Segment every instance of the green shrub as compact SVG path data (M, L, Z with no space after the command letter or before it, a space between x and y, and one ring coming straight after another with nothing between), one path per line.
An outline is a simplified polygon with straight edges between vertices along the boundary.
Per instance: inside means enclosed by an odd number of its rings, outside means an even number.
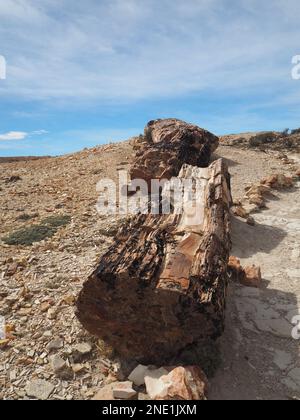
M300 128L296 129L295 129L291 131L292 136L293 135L296 134L300 134Z
M249 143L250 146L253 147L257 147L268 143L272 143L276 141L278 137L275 132L267 132L263 133L260 133L250 138Z
M3 242L9 245L31 245L35 242L39 242L43 240L51 237L55 234L56 230L48 226L42 225L33 225L33 226L16 231L12 233L6 238L2 238Z
M32 219L38 217L38 213L35 213L31 215L27 214L23 213L25 214L20 214L22 215L18 216L16 220L25 221L31 220Z
M28 246L33 244L33 243L42 241L51 237L56 233L59 228L67 225L71 220L71 216L61 215L59 216L52 216L45 219L38 225L34 225L21 229L10 234L8 237L2 238L3 242L9 245L21 245Z
M41 224L51 226L49 227L57 228L65 226L71 222L71 217L67 215L60 215L58 216L51 216L42 220Z

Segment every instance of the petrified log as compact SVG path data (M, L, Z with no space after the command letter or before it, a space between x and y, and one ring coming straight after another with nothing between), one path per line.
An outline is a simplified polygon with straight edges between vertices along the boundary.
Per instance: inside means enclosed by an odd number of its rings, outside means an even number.
M140 136L136 141L134 145L136 156L131 168L130 173L131 179L142 179L146 181L150 187L151 179L167 179L178 176L179 172L184 164L200 167L207 167L210 162L211 155L217 148L219 144L219 138L205 130L177 119L163 119L149 122L145 129L144 136Z
M224 325L225 298L227 283L227 266L231 244L230 240L229 211L231 196L228 184L228 172L224 162L221 158L208 168L198 168L185 165L179 174L179 178L196 180L200 186L195 197L194 203L187 201L184 206L182 214L156 215L136 215L129 224L118 233L114 244L102 258L97 268L84 285L77 302L77 316L85 328L91 333L101 338L114 347L116 351L125 357L133 357L147 363L161 362L175 356L188 345L204 339L215 339L222 334Z

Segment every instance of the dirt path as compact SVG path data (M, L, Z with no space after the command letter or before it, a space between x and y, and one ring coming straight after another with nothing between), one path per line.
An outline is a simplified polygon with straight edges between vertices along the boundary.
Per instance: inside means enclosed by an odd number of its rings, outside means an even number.
M228 298L227 319L226 331L221 342L223 365L211 383L210 399L286 399L300 397L300 341L294 340L291 335L293 327L291 321L294 316L300 314L300 193L300 183L291 191L277 194L268 204L268 209L255 215L256 226L252 227L238 219L233 219L233 249L232 254L240 258L243 265L257 264L261 266L264 280L264 287L261 291L236 285L231 285ZM257 155L257 162L255 162L256 177L261 176L261 156ZM249 176L234 172L233 183L242 181L244 176ZM276 168L279 164L269 159L268 164ZM241 152L238 161L244 160Z

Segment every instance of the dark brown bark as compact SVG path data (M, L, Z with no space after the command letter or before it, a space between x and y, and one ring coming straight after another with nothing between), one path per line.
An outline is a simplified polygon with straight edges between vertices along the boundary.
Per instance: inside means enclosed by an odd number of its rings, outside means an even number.
M178 176L179 172L184 164L200 167L207 167L210 161L211 155L217 148L219 143L219 138L205 130L198 127L176 119L163 119L149 122L145 129L144 136L140 136L136 141L134 147L136 156L131 168L130 173L131 179L144 179L148 184L150 188L151 179L169 179L174 176Z
M224 326L225 298L227 285L227 266L230 248L229 210L231 198L228 182L228 170L221 158L208 168L202 169L185 165L180 172L180 178L190 178L201 180L201 190L197 198L200 210L196 218L190 219L190 211L185 211L181 214L159 215L138 215L131 220L130 224L121 230L117 236L114 244L102 258L97 268L84 285L77 303L77 316L85 328L91 333L103 339L114 347L116 351L125 357L134 358L150 363L161 362L175 356L188 345L203 340L215 339L222 334Z

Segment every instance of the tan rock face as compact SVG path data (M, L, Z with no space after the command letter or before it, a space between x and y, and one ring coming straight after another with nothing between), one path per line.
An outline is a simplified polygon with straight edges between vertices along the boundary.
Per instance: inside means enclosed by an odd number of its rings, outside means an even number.
M163 119L149 122L145 129L145 134L136 140L134 147L136 153L136 157L131 168L130 173L131 179L144 179L150 187L151 179L169 179L173 176L177 176L183 164L186 163L194 166L203 167L208 166L212 153L217 149L219 142L218 137L201 128L176 119Z
M146 382L148 395L149 394L152 400L206 400L206 396L208 389L208 382L206 376L198 366L188 366L186 367L178 367L174 369L168 374L162 376L156 380L152 380L150 385Z

